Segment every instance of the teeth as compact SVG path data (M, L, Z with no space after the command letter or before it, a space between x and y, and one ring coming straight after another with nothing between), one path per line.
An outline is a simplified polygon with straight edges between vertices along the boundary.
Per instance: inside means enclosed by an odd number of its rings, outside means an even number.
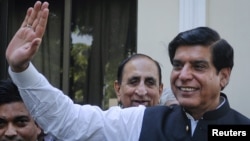
M195 89L194 88L186 87L181 87L180 89L183 91L194 91Z

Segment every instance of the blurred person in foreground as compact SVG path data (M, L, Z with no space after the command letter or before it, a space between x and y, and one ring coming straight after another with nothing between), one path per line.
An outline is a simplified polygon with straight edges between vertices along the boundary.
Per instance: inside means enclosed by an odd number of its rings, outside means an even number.
M49 140L49 136L45 137L45 135L35 122L26 108L19 93L18 89L14 83L9 79L5 79L7 80L0 80L0 140L3 141L13 140L18 141L51 141L53 140Z

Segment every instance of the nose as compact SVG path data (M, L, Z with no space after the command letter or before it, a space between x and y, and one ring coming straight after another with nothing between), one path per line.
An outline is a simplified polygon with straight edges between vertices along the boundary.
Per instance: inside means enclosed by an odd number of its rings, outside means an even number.
M180 72L179 78L182 80L188 80L192 79L192 69L187 65L183 67Z
M13 137L17 136L17 132L15 126L13 124L9 124L7 127L6 131L5 132L5 136L9 138L13 138Z
M144 83L140 83L136 89L135 91L137 95L142 96L146 95L147 93L147 89Z

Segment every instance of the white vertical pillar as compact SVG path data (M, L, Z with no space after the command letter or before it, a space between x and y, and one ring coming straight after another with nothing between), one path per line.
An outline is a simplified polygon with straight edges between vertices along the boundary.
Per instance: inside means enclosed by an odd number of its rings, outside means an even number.
M179 0L179 22L179 30L180 32L183 31L200 26L205 26L206 24L206 0Z

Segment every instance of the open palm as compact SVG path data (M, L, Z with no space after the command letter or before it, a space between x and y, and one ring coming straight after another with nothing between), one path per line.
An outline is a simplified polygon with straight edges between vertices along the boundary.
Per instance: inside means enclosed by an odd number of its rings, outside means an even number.
M48 8L48 3L46 2L42 3L38 1L39 2L36 2L33 8L29 8L27 11L26 16L21 26L12 39L9 44L6 51L6 58L13 71L18 72L22 71L27 68L28 65L30 61L33 57L37 51L39 47L42 40L42 37L44 33L46 28L49 11Z

